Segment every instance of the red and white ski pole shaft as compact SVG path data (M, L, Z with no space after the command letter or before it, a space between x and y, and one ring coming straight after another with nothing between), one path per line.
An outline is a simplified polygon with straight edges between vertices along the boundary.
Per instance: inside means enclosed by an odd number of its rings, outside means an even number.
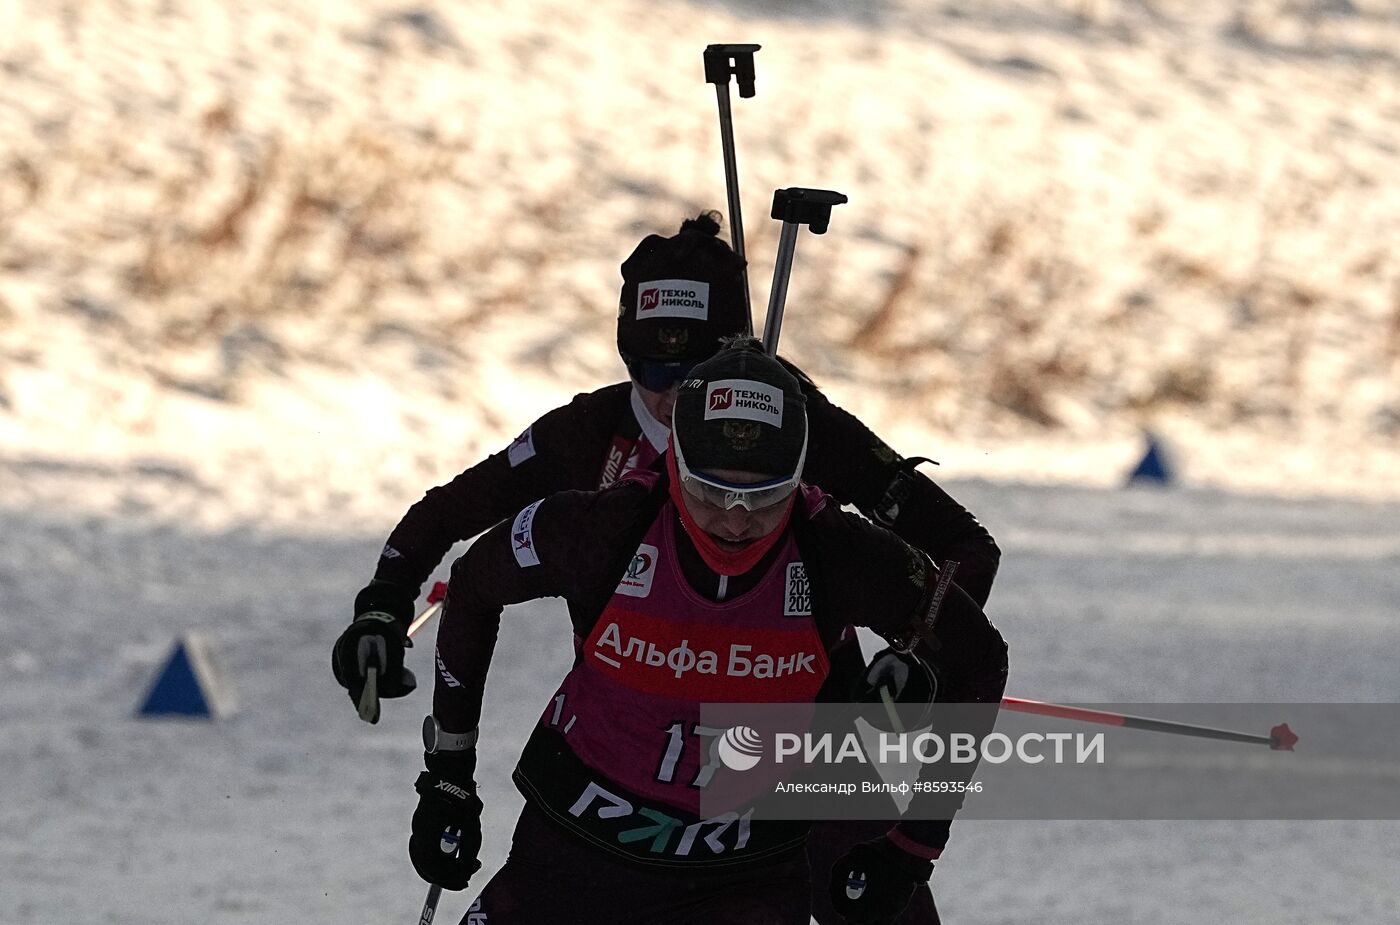
M746 256L729 89L730 77L736 78L741 98L752 98L755 94L754 54L762 46L755 44L713 44L706 47L703 57L706 81L715 85L719 115L722 150L726 182L731 244L735 252L742 258ZM753 330L751 302L749 292L747 268L741 273L749 334Z
M771 211L771 218L784 222L776 258L768 308L762 335L762 344L767 353L776 356L786 298L799 225L807 225L813 234L823 234L827 231L832 206L848 202L846 195L834 191L803 188L788 188L775 191Z
M448 588L448 583L439 581L434 584L426 598L427 606L417 615L408 628L407 634L411 639L441 608L445 599Z
M377 723L380 712L378 686L379 665L370 665L366 670L365 684L357 704L358 715L364 722ZM426 599L428 604L413 620L407 630L407 636L411 638L441 609L448 587L446 582L435 582Z
M1267 736L1257 735L1191 724L1063 705L1019 698L1002 699L1002 709L1141 730L1236 742L1267 745L1274 750L1292 750L1298 739L1286 723L1275 725Z

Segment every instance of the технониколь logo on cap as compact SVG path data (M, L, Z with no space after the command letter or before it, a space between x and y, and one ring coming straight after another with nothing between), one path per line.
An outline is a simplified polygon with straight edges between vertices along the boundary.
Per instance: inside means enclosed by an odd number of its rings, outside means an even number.
M727 379L712 382L707 386L705 420L720 419L742 419L781 427L783 422L783 393L780 389L757 381L741 379Z
M666 279L644 282L638 285L636 317L639 321L654 318L685 318L702 321L708 320L710 288L709 283L692 280Z

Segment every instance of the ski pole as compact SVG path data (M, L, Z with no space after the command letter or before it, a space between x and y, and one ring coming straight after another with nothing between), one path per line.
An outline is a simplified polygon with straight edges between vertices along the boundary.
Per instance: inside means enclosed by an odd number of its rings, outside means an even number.
M1267 737L1197 725L1063 705L1019 698L1002 698L1002 708L1014 711L1157 732L1253 744L1267 745L1273 750L1292 750L1299 737L1284 723L1273 726Z
M431 925L435 914L442 890L441 886L432 883L429 890L422 910L420 914L419 925Z
M793 187L775 191L770 216L784 223L780 239L762 340L764 350L775 357L779 337L799 225L808 225L813 234L823 234L827 231L832 206L848 202L846 195L834 191Z
M434 882L430 887L420 916L419 925L431 925L442 891L442 887ZM443 831L439 846L444 853L455 857L460 849L461 829L448 828ZM434 593L441 587L446 588L441 582L434 586Z
M755 94L754 54L762 46L755 44L712 44L706 47L703 56L706 81L715 85L719 117L723 159L725 170L731 242L734 251L742 258L746 257L741 211L729 86L731 75L735 77L741 98L752 98ZM753 333L752 309L749 291L747 266L741 273L745 304L748 311L747 333Z
M417 616L410 625L407 631L408 637L412 638L424 624L434 616L441 608L445 599L448 588L447 583L439 581L434 584L426 598L427 606Z
M380 714L379 697L377 687L379 667L374 664L367 666L365 684L357 705L358 716L365 722L377 723ZM448 586L446 582L435 582L426 599L428 605L413 620L407 630L407 637L411 639L441 608L445 598Z

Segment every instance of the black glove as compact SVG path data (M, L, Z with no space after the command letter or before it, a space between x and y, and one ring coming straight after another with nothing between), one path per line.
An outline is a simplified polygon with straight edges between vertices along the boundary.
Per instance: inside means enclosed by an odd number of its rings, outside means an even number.
M876 654L854 685L850 695L851 702L883 705L880 709L864 711L861 715L879 728L888 731L902 732L927 726L931 718L931 706L937 691L937 679L931 668L916 655L888 648ZM891 717L890 703L895 714Z
M833 907L851 925L890 925L903 912L917 888L928 881L933 869L932 862L913 856L892 844L886 835L855 845L833 864L831 871L830 896Z
M379 696L385 698L404 697L416 688L416 678L404 665L404 649L412 645L406 630L413 617L413 595L387 582L375 581L359 593L356 602L356 617L335 643L332 655L332 667L336 679L358 706L370 666L378 669L377 687ZM376 711L373 721L379 719Z
M412 818L412 834L409 840L409 855L415 869L424 880L450 890L464 890L468 885L471 877L481 866L478 857L482 840L480 816L483 807L477 796L473 776L475 765L475 749L425 755L426 770L420 774L415 784L420 800Z

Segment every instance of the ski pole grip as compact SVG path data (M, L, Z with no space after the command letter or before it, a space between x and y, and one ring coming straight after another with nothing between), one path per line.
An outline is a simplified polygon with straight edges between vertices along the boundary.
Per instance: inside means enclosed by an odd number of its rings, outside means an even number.
M848 196L835 191L804 188L788 188L775 191L770 216L774 219L787 223L807 225L813 234L824 234L828 229L832 206L848 202Z
M373 724L377 724L380 714L380 706L377 686L378 682L378 670L377 666L372 665L367 669L364 687L357 705L358 716L364 721Z
M738 84L740 96L745 99L755 96L755 68L753 56L762 46L757 44L712 44L707 46L704 53L705 80L710 83L728 85L731 75L735 77Z

